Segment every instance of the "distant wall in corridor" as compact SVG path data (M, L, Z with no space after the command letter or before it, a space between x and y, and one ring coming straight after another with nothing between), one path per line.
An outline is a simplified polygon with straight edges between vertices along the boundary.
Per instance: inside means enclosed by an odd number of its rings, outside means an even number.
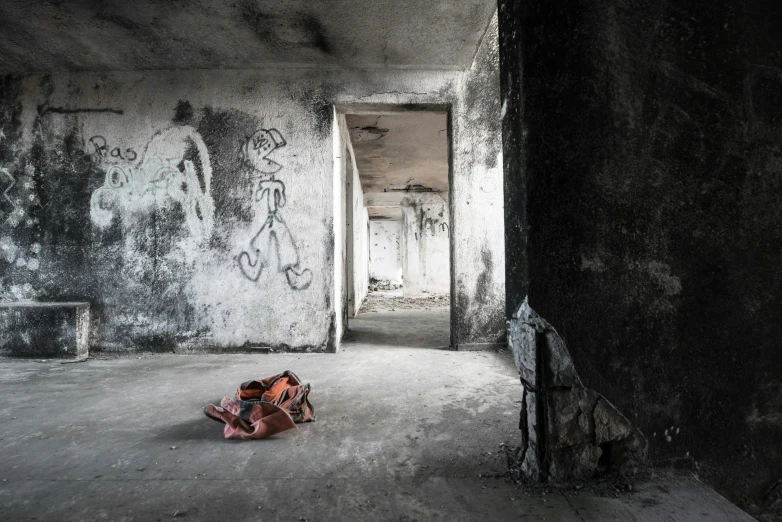
M386 280L395 283L402 283L402 268L400 244L402 227L400 221L370 220L369 231L370 277L379 280Z

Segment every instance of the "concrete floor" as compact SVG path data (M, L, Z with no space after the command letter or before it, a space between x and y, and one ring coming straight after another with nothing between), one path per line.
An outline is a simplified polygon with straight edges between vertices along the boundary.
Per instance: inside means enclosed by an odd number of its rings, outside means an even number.
M752 520L695 479L679 478L639 485L639 492L614 499L582 491L530 496L501 477L506 470L499 443L517 443L520 384L510 356L503 352L455 352L437 348L448 344L448 310L366 313L350 323L352 330L344 351L337 354L197 355L149 355L112 359L96 359L77 364L10 360L0 361L0 520L206 520L536 520L559 521L612 520ZM222 440L222 426L202 415L201 407L231 393L243 380L270 375L289 368L312 385L311 397L318 420L264 441L239 442Z

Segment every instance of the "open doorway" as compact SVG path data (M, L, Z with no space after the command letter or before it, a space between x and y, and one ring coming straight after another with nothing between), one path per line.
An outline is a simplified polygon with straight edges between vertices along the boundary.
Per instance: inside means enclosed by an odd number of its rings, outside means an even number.
M345 340L371 345L446 348L450 345L451 235L449 136L449 114L447 110L397 110L387 108L377 111L344 111L340 116L340 129L345 145L344 235L343 250L345 271L343 279Z

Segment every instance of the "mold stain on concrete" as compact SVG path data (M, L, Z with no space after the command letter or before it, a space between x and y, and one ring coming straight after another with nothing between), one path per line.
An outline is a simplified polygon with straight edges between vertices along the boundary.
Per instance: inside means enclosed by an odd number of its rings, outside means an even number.
M259 41L274 52L281 53L291 50L297 46L311 48L316 50L327 56L333 54L333 47L327 35L325 28L314 15L305 11L297 11L288 16L281 16L264 12L254 0L247 0L240 3L240 10L242 18Z

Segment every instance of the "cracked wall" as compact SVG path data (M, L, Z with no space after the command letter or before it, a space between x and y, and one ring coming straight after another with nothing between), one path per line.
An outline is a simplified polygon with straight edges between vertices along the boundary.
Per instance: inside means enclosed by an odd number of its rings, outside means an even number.
M583 385L564 341L553 327L531 309L526 299L510 320L508 344L520 374L523 391L520 424L522 435L522 444L516 458L520 473L529 480L561 482L591 478L601 473L631 469L645 460L647 444L645 437L605 397Z

